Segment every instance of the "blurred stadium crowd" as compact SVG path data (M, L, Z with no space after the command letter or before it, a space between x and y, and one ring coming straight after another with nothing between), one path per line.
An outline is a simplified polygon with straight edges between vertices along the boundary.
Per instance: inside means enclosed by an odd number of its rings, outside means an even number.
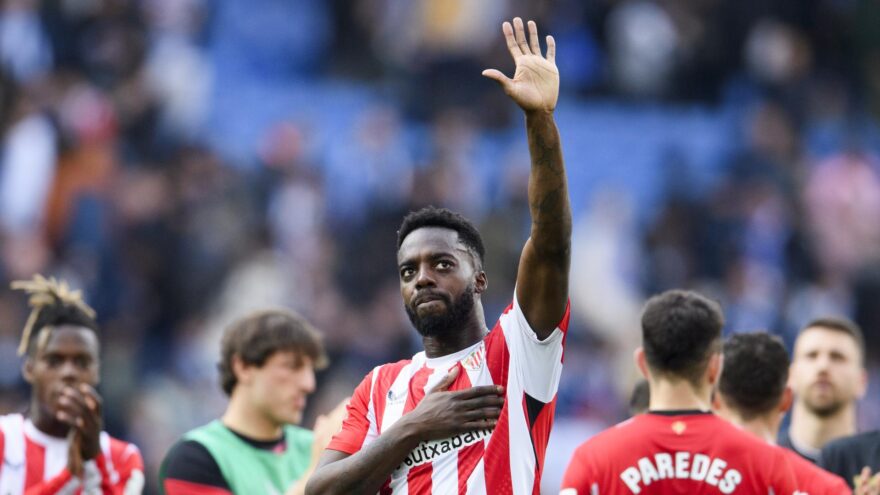
M323 331L332 358L310 410L326 411L376 364L411 356L420 345L402 309L395 267L395 230L406 211L428 204L448 206L478 222L487 244L487 317L493 319L511 300L520 247L528 232L528 155L517 111L479 72L487 66L512 71L498 31L501 21L514 15L536 19L557 41L563 96L557 111L574 207L572 319L553 438L572 446L549 451L546 484L561 475L571 450L591 432L622 418L634 372L630 355L638 340L638 313L646 295L672 287L696 288L722 301L730 332L769 329L790 342L800 324L825 313L852 317L865 328L873 387L859 410L863 426L880 424L880 131L880 3L869 0L594 0L55 0L2 0L0 14L0 281L57 273L85 290L103 325L106 429L139 445L151 470L180 433L217 416L225 404L215 376L222 326L247 310L271 305L295 308ZM26 394L15 351L27 309L21 298L4 289L0 295L0 411L21 410Z

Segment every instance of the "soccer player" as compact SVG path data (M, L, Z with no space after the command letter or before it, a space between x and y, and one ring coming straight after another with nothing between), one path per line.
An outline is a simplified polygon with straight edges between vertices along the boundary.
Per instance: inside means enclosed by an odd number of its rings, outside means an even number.
M643 345L635 351L636 364L650 384L649 412L634 417L591 438L576 450L565 475L561 493L567 495L694 494L760 494L793 495L797 485L783 452L710 413L710 395L722 368L721 345L722 314L718 304L694 292L674 290L652 297L646 304L641 320Z
M821 450L818 463L821 467L842 477L850 486L855 487L855 480L861 477L863 471L866 467L876 473L880 470L880 430L872 431L838 439L830 442ZM880 477L880 473L867 477L876 479L873 484L877 485L876 477Z
M219 366L221 386L230 399L223 417L187 433L167 454L160 471L160 485L166 495L280 494L302 493L307 479L313 470L322 451L341 424L344 411L344 403L328 416L319 419L314 433L298 427L307 398L315 389L314 370L325 367L326 357L318 333L300 316L284 310L265 310L247 316L233 323L224 333Z
M780 339L764 332L733 335L725 342L723 350L724 367L713 397L713 407L718 415L771 444L775 443L783 416L791 406L792 400L791 389L787 387L789 364L788 353ZM820 468L787 449L779 449L787 456L798 483L799 490L806 495L839 495L849 493L849 488L842 478Z
M857 433L856 418L856 403L865 394L867 386L867 373L864 367L864 339L861 329L853 322L839 318L822 318L810 322L800 333L795 343L791 368L790 384L795 394L795 402L792 410L790 428L780 434L779 444L794 451L812 462L816 462L821 448L832 440Z
M95 313L83 300L79 291L71 291L66 282L36 275L32 280L13 282L12 287L27 292L32 310L23 332L19 353L25 355L22 371L32 390L29 410L26 416L15 414L0 416L0 450L3 460L0 470L0 492L4 495L44 495L68 493L140 494L144 486L143 461L136 446L111 437L102 430L101 399L95 388L99 381L100 356Z
M468 220L445 209L428 208L406 215L398 233L398 273L405 308L426 349L407 360L375 367L354 391L342 432L333 439L307 489L308 494L481 494L534 493L538 490L562 366L563 345L569 317L567 288L570 257L571 216L559 137L553 117L558 94L559 77L554 61L554 38L547 36L547 58L541 55L536 25L529 21L529 41L521 18L503 24L503 32L517 68L513 80L493 69L482 74L497 81L524 112L532 163L528 188L531 217L531 236L522 251L513 300L490 331L486 326L480 296L488 287L483 267L484 247L479 233Z

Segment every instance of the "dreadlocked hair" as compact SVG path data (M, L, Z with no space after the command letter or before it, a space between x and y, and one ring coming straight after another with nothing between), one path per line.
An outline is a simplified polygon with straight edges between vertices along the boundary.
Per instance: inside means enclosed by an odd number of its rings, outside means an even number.
M24 328L17 355L23 355L29 351L30 343L43 327L61 325L72 325L85 327L94 331L98 330L95 311L84 301L80 290L72 290L64 279L60 281L53 277L47 278L37 273L31 280L19 280L11 283L11 288L15 290L21 290L29 295L28 303L31 308L31 312ZM49 334L45 332L40 339L41 343L47 341Z

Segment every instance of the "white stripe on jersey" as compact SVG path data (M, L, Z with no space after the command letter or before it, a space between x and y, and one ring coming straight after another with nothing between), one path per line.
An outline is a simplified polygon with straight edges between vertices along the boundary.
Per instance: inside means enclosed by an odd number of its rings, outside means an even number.
M43 479L45 481L53 478L58 475L61 471L67 467L67 456L69 447L66 438L58 438L49 436L36 428L31 421L26 421L24 427L25 436L45 448Z
M534 448L532 444L531 434L523 408L523 391L519 383L514 380L508 380L508 386L506 390L506 398L509 415L509 452L517 452L523 455L509 455L511 478L514 495L531 495L534 482L535 467ZM512 362L514 358L511 354Z
M411 362L403 367L386 394L382 397L385 399L385 408L381 427L382 431L386 431L402 416L408 395L409 381L416 369L415 362Z
M432 464L432 492L440 494L458 494L458 462L442 462Z
M487 495L485 476L484 462L482 458L481 458L475 468L467 482L467 495Z
M368 405L368 411L367 416L369 423L369 427L366 435L364 439L364 445L369 444L377 438L379 434L377 426L378 425L376 415L374 400L374 394L370 393ZM375 388L379 373L380 367L373 368L370 391L372 392Z

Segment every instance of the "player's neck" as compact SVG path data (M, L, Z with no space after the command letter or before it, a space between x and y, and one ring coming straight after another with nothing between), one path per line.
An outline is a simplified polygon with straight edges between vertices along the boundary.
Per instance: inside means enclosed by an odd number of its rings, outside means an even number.
M68 425L57 420L50 412L41 407L37 401L32 401L28 417L36 428L40 431L48 435L59 438L65 437L68 433L70 429Z
M423 336L423 343L427 358L435 358L449 355L467 348L477 343L482 340L487 332L487 327L480 316L483 312L475 311L472 317L468 319L466 324L462 327L449 331L437 336Z
M685 380L673 382L666 380L652 380L650 384L650 393L649 410L654 411L698 410L708 411L711 407L709 390L698 390L691 384Z
M789 434L795 443L814 449L819 449L832 440L843 437L852 435L857 432L856 423L856 417L854 403L849 403L834 414L826 417L819 416L809 410L802 401L796 401L792 413L792 417Z
M263 441L269 441L277 439L282 435L283 430L281 425L269 420L262 414L255 410L243 395L236 396L234 391L226 411L221 419L224 426L238 433L254 440Z
M775 445L777 438L779 427L779 420L774 417L766 416L760 416L749 420L745 420L740 416L733 414L727 415L726 413L723 417L740 428L749 432L761 438L771 444Z

